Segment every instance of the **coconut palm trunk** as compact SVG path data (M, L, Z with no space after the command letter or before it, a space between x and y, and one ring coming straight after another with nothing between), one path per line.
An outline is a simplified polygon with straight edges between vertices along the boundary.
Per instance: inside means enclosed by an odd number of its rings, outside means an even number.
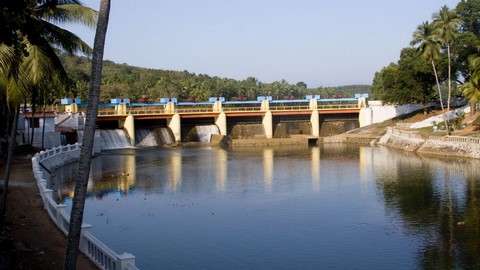
M76 269L76 263L79 246L87 189L88 181L90 170L96 123L98 111L98 105L99 101L103 61L104 47L106 36L109 17L110 5L110 0L101 0L100 5L98 21L94 42L90 88L87 112L79 164L78 176L76 182L70 219L70 223L64 262L63 269Z
M2 197L2 203L0 211L0 232L3 232L4 219L5 217L7 201L8 189L10 173L13 161L14 151L16 143L17 126L19 114L19 106L15 106L14 112L14 116L11 127L11 131L8 145L7 156L7 161L5 170L5 174L3 186Z
M447 113L451 112L450 111L451 95L452 90L451 92L451 56L450 45L447 45L448 64L448 96Z
M441 88L437 72L434 60L432 58L432 66L434 73L436 81L438 91L439 95L440 103L443 116L445 112L442 95L441 91ZM446 117L444 117L444 122L447 133L447 135L449 134L448 129L449 129L448 125L448 121Z

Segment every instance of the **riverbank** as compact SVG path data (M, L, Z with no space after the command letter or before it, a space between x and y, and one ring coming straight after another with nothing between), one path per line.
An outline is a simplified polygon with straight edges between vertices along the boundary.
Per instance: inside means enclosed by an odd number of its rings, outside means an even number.
M458 157L480 159L480 127L479 123L480 115L480 111L472 115L466 115L462 122L463 128L453 131L450 136L446 136L445 131L434 131L432 127L420 129L413 129L409 128L412 124L420 122L439 115L440 111L433 111L425 116L423 113L416 113L365 127L353 130L343 134L336 136L325 138L323 142L355 142L370 141L371 144L377 144L409 152L415 152L420 154L450 157Z
M44 208L32 171L31 160L32 155L23 153L16 155L14 161L10 178L6 216L6 221L4 230L1 234L0 243L0 269L62 269L66 244L66 237L51 220ZM79 254L77 261L77 269L98 269L83 254ZM1 174L4 175L4 164L2 164Z

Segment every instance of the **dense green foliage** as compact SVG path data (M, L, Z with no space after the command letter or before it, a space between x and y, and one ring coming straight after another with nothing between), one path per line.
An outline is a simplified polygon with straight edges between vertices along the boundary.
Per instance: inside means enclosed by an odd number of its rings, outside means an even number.
M469 59L473 54L478 53L477 46L480 41L480 0L461 0L455 9L450 10L445 6L441 8L439 12L432 15L432 23L425 22L419 26L413 36L412 46L417 46L417 56L413 55L410 48L403 49L398 62L390 64L375 74L371 90L373 99L379 99L387 103L425 103L431 101L439 100L440 96L446 100L453 96L462 94L458 86L468 81L472 73L469 63ZM436 75L441 86L440 92L435 89ZM428 32L428 35L421 36ZM449 83L451 77L452 83Z
M284 80L264 83L253 77L249 77L241 81L232 79L193 73L186 71L172 71L142 68L130 66L126 64L117 64L111 61L104 61L102 84L101 100L107 102L112 98L130 98L133 102L147 96L151 101L156 101L160 98L169 97L175 97L183 101L193 97L200 101L206 101L210 97L223 97L227 100L235 100L239 99L250 100L256 100L256 96L271 96L275 99L293 98L304 99L306 95L319 95L323 98L344 97L353 97L355 93L369 93L369 85L356 85L333 87L308 88L304 82L299 82L295 84L290 84ZM60 95L71 97L79 97L84 101L88 92L90 61L86 58L62 54L61 59L71 79L71 90L64 89Z
M60 88L56 85L68 85L67 75L58 56L59 50L72 54L79 52L86 54L91 53L91 48L76 35L55 25L59 23L79 23L92 27L96 21L96 11L90 8L82 6L77 0L59 0L55 1L43 0L5 0L0 2L1 17L0 22L0 76L0 135L5 135L11 126L13 113L20 104L30 104L33 110L37 109L39 105L43 105L56 98L56 93L49 90Z
M403 104L410 103L419 103L426 104L431 101L436 92L430 90L435 83L435 79L431 67L423 59L419 58L415 49L411 48L406 48L402 50L400 59L398 63L393 63L383 69L375 75L372 87L372 93L374 93L374 98L384 101L386 103L399 103Z

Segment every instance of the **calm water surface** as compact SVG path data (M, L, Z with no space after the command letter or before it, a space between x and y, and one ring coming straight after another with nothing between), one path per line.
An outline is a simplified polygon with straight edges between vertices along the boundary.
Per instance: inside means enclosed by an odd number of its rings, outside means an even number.
M427 158L379 147L347 145L326 145L321 147L293 147L226 150L219 148L165 148L120 150L106 152L94 159L84 221L93 225L93 234L118 253L128 252L136 255L136 265L141 269L416 269L478 269L480 265L480 177L479 162L475 160ZM73 186L70 180L76 165L71 165L57 171L52 185L60 200L69 205Z

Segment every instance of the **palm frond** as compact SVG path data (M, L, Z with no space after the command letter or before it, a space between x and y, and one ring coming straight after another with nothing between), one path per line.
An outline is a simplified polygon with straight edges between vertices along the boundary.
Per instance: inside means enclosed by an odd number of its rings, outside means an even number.
M69 31L48 22L43 21L39 24L42 24L42 28L44 31L44 36L47 41L54 46L58 48L62 49L71 54L74 54L80 52L87 55L91 55L92 51L91 47L76 35Z
M463 92L464 96L472 102L476 103L480 101L480 84L479 86L480 78L480 73L477 73L470 77L470 79L465 83L461 86L462 94Z
M87 26L93 29L96 27L98 15L98 12L88 7L76 4L62 4L53 9L52 12L45 12L41 15L45 20L56 24L75 23L79 23L83 25Z
M11 68L12 65L15 60L15 56L14 49L12 46L8 46L5 44L0 44L0 73L2 70L5 71Z
M25 58L22 64L22 69L29 70L28 75L33 86L34 85L39 83L43 80L50 74L51 70L49 65L51 61L44 51L42 51L40 47L30 43L27 47L27 51L29 52L29 56Z
M10 105L17 106L21 104L27 95L28 91L27 92L27 87L21 82L25 82L22 80L18 81L13 78L11 78L6 81L7 104L8 103L10 107Z

